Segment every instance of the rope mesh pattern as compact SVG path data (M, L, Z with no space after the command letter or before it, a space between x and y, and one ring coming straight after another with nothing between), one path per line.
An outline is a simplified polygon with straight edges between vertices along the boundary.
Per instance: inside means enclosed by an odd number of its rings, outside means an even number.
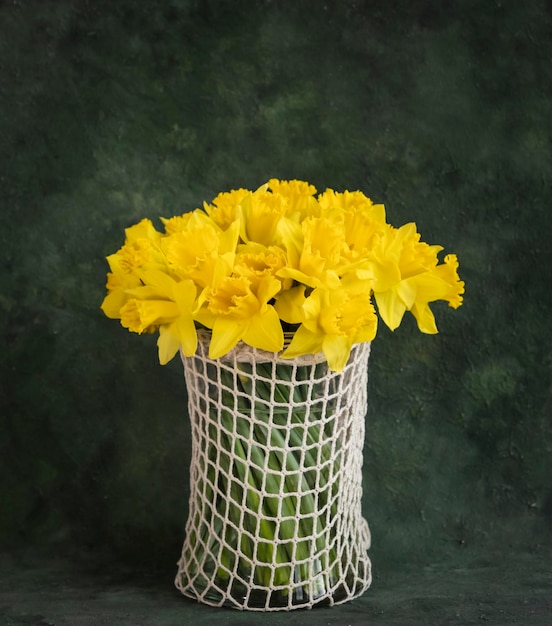
M208 605L265 611L310 608L316 604L337 604L359 596L371 583L371 567L367 552L370 542L368 525L361 515L362 454L367 397L367 366L370 344L355 345L343 373L332 373L319 355L289 360L242 345L221 359L208 359L208 341L201 341L195 357L183 358L192 431L191 489L185 539L175 583L183 594Z

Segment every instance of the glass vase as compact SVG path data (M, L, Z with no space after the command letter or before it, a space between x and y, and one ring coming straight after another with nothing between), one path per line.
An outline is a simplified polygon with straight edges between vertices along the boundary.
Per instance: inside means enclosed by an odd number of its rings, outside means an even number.
M183 594L207 605L262 611L287 610L346 602L363 593L371 584L371 565L367 552L371 541L368 526L361 513L364 422L367 405L367 370L370 344L356 344L342 373L331 372L321 354L289 360L241 344L225 357L214 360L208 358L208 339L201 341L196 356L183 358L192 433L189 511L183 548L175 583Z

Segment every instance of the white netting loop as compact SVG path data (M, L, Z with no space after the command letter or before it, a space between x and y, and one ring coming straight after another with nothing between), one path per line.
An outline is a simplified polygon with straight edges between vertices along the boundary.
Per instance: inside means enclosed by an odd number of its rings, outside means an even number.
M183 594L209 605L261 611L286 610L345 602L363 593L371 584L371 565L367 553L370 543L370 531L361 513L364 425L367 403L367 367L370 343L354 345L350 360L341 374L330 371L322 355L289 360L241 344L222 359L208 359L208 341L202 340L195 357L183 358L192 431L191 487L185 540L175 582Z

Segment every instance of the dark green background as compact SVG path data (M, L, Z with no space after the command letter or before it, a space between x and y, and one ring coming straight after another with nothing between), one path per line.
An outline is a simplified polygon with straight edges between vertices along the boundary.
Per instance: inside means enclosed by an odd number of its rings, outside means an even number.
M249 1L16 0L0 5L0 203L0 306L2 395L0 401L0 545L8 555L24 549L90 564L91 554L133 571L172 577L182 541L187 508L190 436L181 363L158 366L154 337L133 336L100 313L107 268L104 257L121 246L124 228L144 217L170 216L192 209L226 189L258 186L272 177L307 179L319 189L359 190L386 206L389 221L396 226L415 220L424 240L458 254L466 304L458 310L435 306L440 335L421 335L409 319L393 334L381 326L371 354L363 506L373 533L372 557L380 588L390 593L392 577L409 568L419 573L443 563L441 572L500 563L546 558L552 532L552 344L550 326L552 279L552 4L547 2L351 0Z

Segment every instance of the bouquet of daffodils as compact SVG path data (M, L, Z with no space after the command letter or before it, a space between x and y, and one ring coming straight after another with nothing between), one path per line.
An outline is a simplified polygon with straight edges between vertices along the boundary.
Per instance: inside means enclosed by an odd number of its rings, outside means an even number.
M373 340L377 332L378 315L392 331L399 326L406 311L413 314L422 333L437 333L436 323L429 304L442 299L455 309L461 305L464 286L457 273L457 256L449 254L439 263L438 254L443 247L422 242L413 222L396 229L387 222L383 204L375 204L360 191L340 193L330 189L316 196L316 189L306 182L272 180L254 191L240 189L222 193L202 208L163 220L164 232L159 232L148 218L127 229L125 244L107 259L110 269L102 309L108 317L119 319L124 327L139 334L159 331L158 347L160 364L168 363L180 349L186 357L196 353L199 327L211 330L209 357L220 358L241 342L269 352L281 352L284 359L322 352L332 371L342 371L354 344Z
M341 601L359 593L370 583L366 536L357 529L361 502L341 495L340 480L357 499L359 478L349 479L351 467L358 469L358 445L364 431L343 414L345 407L363 407L350 396L366 386L358 365L352 380L350 355L375 338L379 318L391 329L397 328L408 310L424 333L438 332L429 304L442 299L455 308L461 305L464 283L459 279L455 254L437 259L442 247L422 242L413 222L396 229L386 222L385 208L358 191L341 193L329 189L319 195L308 182L271 180L254 191L240 189L222 193L202 208L163 220L164 232L159 232L148 218L127 229L124 245L107 259L110 269L102 311L136 334L158 332L159 361L164 365L180 350L187 364L194 456L189 523L176 585L186 594L212 604L242 607L307 606L326 600ZM234 362L223 357L244 346L278 355L278 361ZM352 387L345 405L336 396L342 371ZM207 349L211 364L201 365ZM357 433L352 442L346 440L346 432ZM305 355L316 355L315 359L298 359Z

